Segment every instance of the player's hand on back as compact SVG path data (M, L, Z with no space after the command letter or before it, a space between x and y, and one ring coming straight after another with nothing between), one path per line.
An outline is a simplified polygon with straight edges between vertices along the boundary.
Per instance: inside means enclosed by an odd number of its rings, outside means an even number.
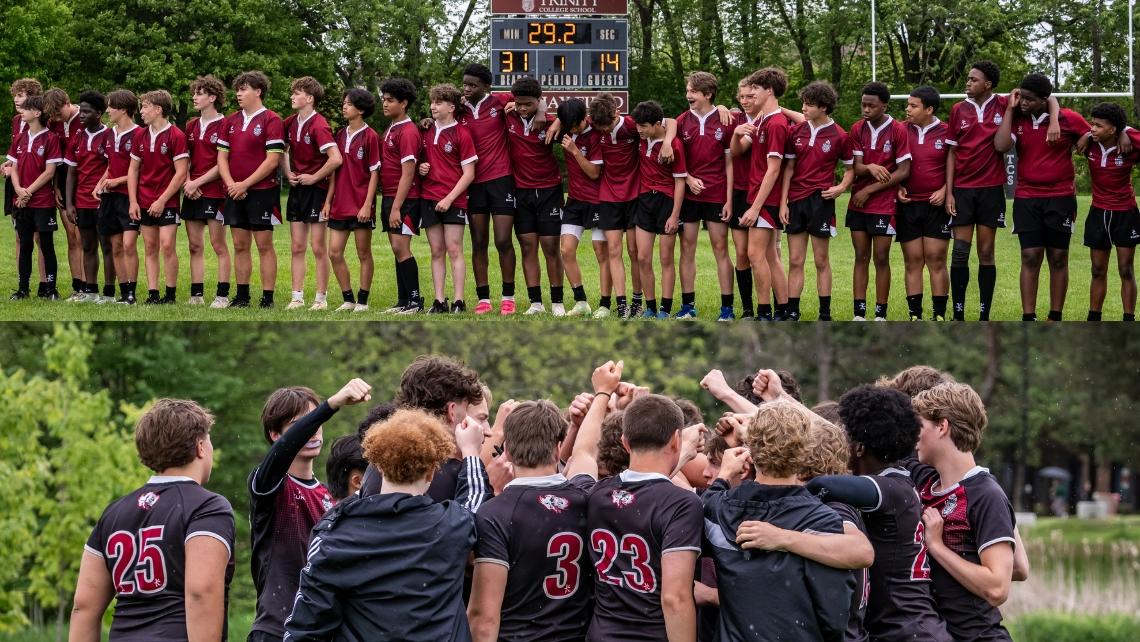
M477 421L470 417L465 417L455 428L454 433L457 447L460 453L461 457L465 458L471 456L479 456L485 435L482 428Z
M718 475L718 479L722 479L728 482L730 486L734 487L739 485L744 478L746 474L751 461L751 456L747 448L743 447L734 447L726 450L722 455L722 464Z
M335 410L348 405L353 405L371 400L371 385L358 378L354 378L347 383L336 393L328 399L328 405Z
M770 551L777 551L786 550L788 545L787 538L789 531L765 522L749 520L742 522L737 531L736 543L745 549L756 549Z
M624 366L624 361L620 360L616 363L611 360L595 369L591 377L591 383L596 394L607 393L612 397L618 390L621 383L621 377Z

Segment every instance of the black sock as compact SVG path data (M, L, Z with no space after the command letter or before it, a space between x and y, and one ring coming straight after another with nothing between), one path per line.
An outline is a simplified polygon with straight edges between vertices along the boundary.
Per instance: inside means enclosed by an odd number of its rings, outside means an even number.
M476 288L477 300L490 300L490 289L489 285L477 285Z
M673 298L669 297L667 298L663 297L661 300L660 310L668 314L672 312Z
M610 296L599 296L599 307L610 308L611 306L612 300Z
M996 265L980 265L978 271L978 280L980 295L980 320L988 320L991 307L996 280Z
M228 297L230 290L230 282L218 282L216 289L216 296L223 297Z
M514 297L515 291L514 282L502 282L502 297Z
M350 289L342 291L342 296L345 303L355 303L355 299L353 290Z
M74 292L83 292L85 283L82 279L73 277L72 280L72 288Z
M657 310L657 301L654 299L647 299L645 302L645 306L648 312L656 314Z
M98 294L98 284L93 282L91 283L84 282L82 291L87 294Z
M757 312L757 317L762 318L772 318L772 308L771 304L764 304L762 303L758 305Z
M176 297L176 287L168 286L165 289L165 293L164 298L170 300L174 300Z
M1102 321L1102 311L1094 311L1090 310L1088 313L1087 321Z
M191 283L190 292L190 296L204 296L204 283Z
M37 289L37 295L42 297L46 291L46 283L40 282ZM30 276L25 280L30 281Z
M721 307L733 308L734 304L734 294L721 294Z
M776 317L787 317L787 303L776 303L774 306L775 312Z
M555 303L563 303L564 287L560 285L558 286L550 286L550 295L552 304Z
M681 296L682 305L686 305L695 306L695 292L682 292L682 298Z
M831 312L830 308L831 302L831 295L819 296L819 320L830 320L831 316Z
M1050 310L1047 317L1048 321L1062 321L1062 312L1059 310Z
M964 320L964 313L966 296L969 282L969 267L952 267L950 269L950 276L953 304L953 318L956 320Z
M1023 313L1022 321L1036 321L1037 319L1035 312L1033 313Z
M739 269L735 270L738 288L743 307L747 309L751 309L753 305L753 278L751 268L741 270Z
M875 318L886 318L887 314L888 303L876 303L874 307L874 312Z
M263 290L262 292L261 301L268 303L272 303L274 298L274 290Z
M616 298L617 306L619 307L627 305L627 297L619 294Z
M857 317L865 317L867 308L866 307L866 299L854 299L853 304L853 315Z
M119 284L120 298L122 299L126 299L128 294L128 287L126 282L124 282ZM27 285L24 282L22 289L26 289Z
M248 301L250 298L250 284L238 284L236 289L237 289L236 299Z
M914 295L907 295L906 298L909 314L917 319L921 319L922 315L922 306L923 294L919 293Z
M102 293L104 297L113 297L115 294L115 284L104 284Z
M396 280L397 284L397 307L402 307L406 306L408 301L405 274L405 270L400 261L394 259Z
M575 302L583 302L587 300L586 295L584 290L584 286L578 285L580 286L572 286L572 291Z
M361 305L368 305L369 291L370 290L360 289L357 295L357 302Z
M1122 321L1129 322L1134 322L1135 320L1135 314L1133 313L1124 313L1122 319Z
M631 303L634 305L638 305L642 304L643 300L643 292L633 292Z
M932 297L933 301L933 315L936 317L945 317L948 297L945 295L937 295Z
M157 289L148 289L148 298L152 299L156 299L159 298L159 290Z
M410 257L401 263L405 271L405 291L408 303L417 302L422 302L422 295L420 291L418 265L415 257Z
M137 286L137 282L133 281L127 283L127 288L129 296L133 298L136 294Z
M540 286L527 286L527 293L530 303L542 303L541 288Z

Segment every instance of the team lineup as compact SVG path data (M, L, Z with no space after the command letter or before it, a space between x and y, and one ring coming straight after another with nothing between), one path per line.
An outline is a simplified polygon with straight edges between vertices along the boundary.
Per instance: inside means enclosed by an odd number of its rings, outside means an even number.
M372 408L356 430L332 443L323 485L313 472L324 445L324 427L342 407L371 401L372 386L355 378L324 402L308 387L281 388L268 397L262 412L262 433L270 448L247 479L257 613L248 640L742 640L1009 640L999 609L1014 582L1027 579L1030 568L1009 501L993 476L973 459L987 425L986 408L973 388L936 369L919 365L849 390L836 401L805 407L791 372L762 369L733 385L715 368L699 382L702 388L730 409L708 431L696 403L654 393L622 378L624 363L610 361L593 370L589 388L564 409L547 400L500 403L491 422L492 391L474 370L446 357L421 355L404 370L394 400ZM71 642L100 640L103 614L114 598L112 640L226 640L229 585L235 571L233 511L226 499L205 489L214 464L210 412L193 401L161 399L137 422L135 439L140 461L155 473L142 487L111 503L95 525L82 556L70 627Z
M942 98L932 86L914 88L907 101L905 123L887 114L891 91L879 82L860 89L861 118L847 130L830 118L840 98L827 82L812 82L798 91L801 112L780 107L789 79L775 67L758 70L737 82L737 110L719 104L720 82L708 72L693 72L686 80L687 111L671 119L655 101L641 102L623 116L613 96L562 100L550 114L539 81L523 75L506 92L493 92L491 70L477 62L464 68L461 88L438 84L422 95L411 82L396 77L381 83L379 97L360 87L344 91L339 131L315 110L326 89L310 76L291 81L292 114L284 120L263 105L270 81L261 71L241 73L231 83L239 110L224 117L228 88L212 75L198 78L188 89L196 115L181 128L169 121L175 101L168 91L84 91L73 104L65 91L25 78L10 85L17 110L7 159L5 207L16 230L19 281L12 299L26 299L37 262L40 298L59 299L54 233L63 219L74 302L135 304L139 269L138 236L142 237L148 304L178 303L178 228L185 223L190 265L189 305L274 307L274 287L251 293L255 249L261 285L277 283L276 225L289 224L291 309L327 310L330 274L342 293L338 311L366 312L375 276L372 237L378 222L390 241L397 300L383 302L387 314L467 313L467 270L475 277L474 314L515 314L515 277L520 259L530 315L695 319L700 229L706 228L721 298L717 319L798 320L808 264L814 267L819 320L831 320L831 239L839 234L835 200L851 191L843 223L853 244L852 313L855 320L885 320L892 283L891 247L901 246L908 318L989 320L997 277L995 245L1006 220L1004 153L1014 151L1019 159L1011 223L1020 247L1019 287L1023 320L1035 320L1042 265L1048 266L1049 321L1060 321L1068 290L1069 251L1077 210L1073 153L1086 157L1093 195L1082 241L1090 250L1089 320L1100 320L1114 247L1124 320L1134 320L1136 291L1132 257L1140 232L1131 172L1140 152L1121 106L1101 102L1085 117L1058 104L1048 77L1031 72L1008 96L994 93L1001 71L990 61L977 61L966 78L966 96L941 121ZM597 305L590 306L577 249L588 234L597 263ZM431 290L423 290L411 239L423 232L430 249ZM501 275L498 300L492 300L489 264L492 241ZM426 97L432 118L414 123L408 111ZM379 110L389 125L382 135L366 123ZM315 265L315 293L306 301L307 263ZM972 251L977 255L976 300L970 297ZM354 276L345 255L351 240L359 268ZM282 181L289 182L284 218L280 215ZM206 300L206 279L217 283L212 301ZM565 182L554 147L562 148ZM932 302L923 304L927 280ZM567 280L573 301L563 299Z

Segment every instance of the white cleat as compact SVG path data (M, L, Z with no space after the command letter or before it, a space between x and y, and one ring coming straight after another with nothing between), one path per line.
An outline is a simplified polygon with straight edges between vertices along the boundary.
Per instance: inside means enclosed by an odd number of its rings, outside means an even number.
M588 303L584 301L579 301L567 312L567 316L572 317L588 317L591 313L591 309Z
M554 317L566 317L566 311L565 307L563 303L552 303L551 312Z
M524 314L529 316L534 315L545 314L546 312L545 306L541 303L536 302L531 304Z
M223 296L216 296L212 303L208 306L212 309L224 309L229 307L231 301L229 297Z
M286 310L297 310L301 309L305 307L305 303L303 299L292 299L288 305L286 306Z
M593 314L593 319L604 319L610 316L611 312L610 308L603 306L595 310Z
M205 304L204 297L202 296L190 296L187 301L188 305L201 306Z
M353 312L356 308L356 302L346 302L336 308L335 312Z
M366 304L361 304L357 303L352 311L355 313L365 312L369 310L369 306Z
M323 311L327 310L327 300L318 300L313 303L309 308L310 311Z
M866 318L862 316L854 316L852 320L853 321L863 322L866 321Z

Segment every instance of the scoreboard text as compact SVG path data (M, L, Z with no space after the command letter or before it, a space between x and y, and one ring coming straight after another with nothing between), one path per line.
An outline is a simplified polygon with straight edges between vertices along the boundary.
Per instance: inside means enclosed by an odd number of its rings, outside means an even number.
M559 89L593 88L602 89L628 87L628 20L612 18L491 18L491 68L494 86L508 87L518 78L528 75L534 76L544 88Z

